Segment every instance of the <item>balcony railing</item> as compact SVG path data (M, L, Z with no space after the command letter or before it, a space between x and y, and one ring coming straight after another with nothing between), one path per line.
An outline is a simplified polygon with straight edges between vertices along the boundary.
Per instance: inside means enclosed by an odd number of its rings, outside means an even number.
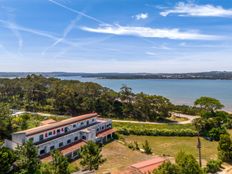
M72 130L65 133L61 133L55 136L44 139L34 143L35 145L39 145L46 142L50 141L54 139L60 138L61 137L72 133L78 131L89 127L92 126L99 124L101 122L96 122L92 124L89 124L85 126Z

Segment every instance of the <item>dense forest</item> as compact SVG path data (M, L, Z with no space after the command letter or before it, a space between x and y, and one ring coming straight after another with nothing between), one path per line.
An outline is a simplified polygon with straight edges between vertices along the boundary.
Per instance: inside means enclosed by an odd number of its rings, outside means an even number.
M150 121L162 119L169 116L169 113L173 106L167 98L161 96L149 95L142 93L134 94L130 88L123 85L120 92L116 92L108 88L103 87L98 84L90 82L83 83L83 82L67 80L62 80L54 78L47 78L40 75L29 75L24 78L4 79L0 79L0 102L9 104L11 109L24 109L28 111L38 112L36 111L60 114L77 115L90 112L96 112L105 117L125 119L150 120Z

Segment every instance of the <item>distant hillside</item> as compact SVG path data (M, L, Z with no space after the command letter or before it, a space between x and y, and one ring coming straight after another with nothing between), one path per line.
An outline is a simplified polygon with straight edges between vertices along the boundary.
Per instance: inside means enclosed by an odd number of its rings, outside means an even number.
M13 77L24 77L30 74L40 74L47 77L51 77L72 76L79 76L89 78L93 78L114 79L208 79L215 80L219 79L224 80L232 80L232 72L222 71L212 71L210 72L189 73L78 73L58 72L26 72L28 73L22 72L0 72L0 77L4 77L8 78Z

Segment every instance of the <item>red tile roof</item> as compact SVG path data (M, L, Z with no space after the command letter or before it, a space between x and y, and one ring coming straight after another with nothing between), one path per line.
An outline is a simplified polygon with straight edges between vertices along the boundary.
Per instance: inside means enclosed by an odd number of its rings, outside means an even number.
M146 173L151 172L155 169L159 167L160 165L164 163L166 159L165 158L157 157L149 160L148 160L137 163L130 166L132 168L134 168L145 174Z
M25 133L27 136L36 134L42 132L46 131L60 127L67 125L84 120L95 117L99 116L98 115L97 113L92 113L88 114L77 116L67 119L53 123L44 125L43 126L39 126L31 129L29 129L22 131L16 132L15 134L21 133Z
M109 129L107 130L106 130L97 134L98 139L99 138L104 137L117 131L113 129Z
M81 141L76 142L64 147L59 149L62 155L65 155L70 153L81 148L82 146L86 145L86 142L85 142L81 140ZM42 163L43 162L47 162L52 161L52 159L51 155L47 155L41 158Z
M55 123L56 121L52 119L48 119L48 120L41 121L40 124L42 126L48 124Z

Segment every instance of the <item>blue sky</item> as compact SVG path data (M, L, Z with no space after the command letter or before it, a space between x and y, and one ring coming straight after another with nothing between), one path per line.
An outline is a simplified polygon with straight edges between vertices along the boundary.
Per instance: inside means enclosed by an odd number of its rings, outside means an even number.
M228 0L190 0L186 1L164 0L47 0L0 0L0 71L22 71L26 72L39 71L94 72L191 72L218 70L223 70L232 71L232 3Z

